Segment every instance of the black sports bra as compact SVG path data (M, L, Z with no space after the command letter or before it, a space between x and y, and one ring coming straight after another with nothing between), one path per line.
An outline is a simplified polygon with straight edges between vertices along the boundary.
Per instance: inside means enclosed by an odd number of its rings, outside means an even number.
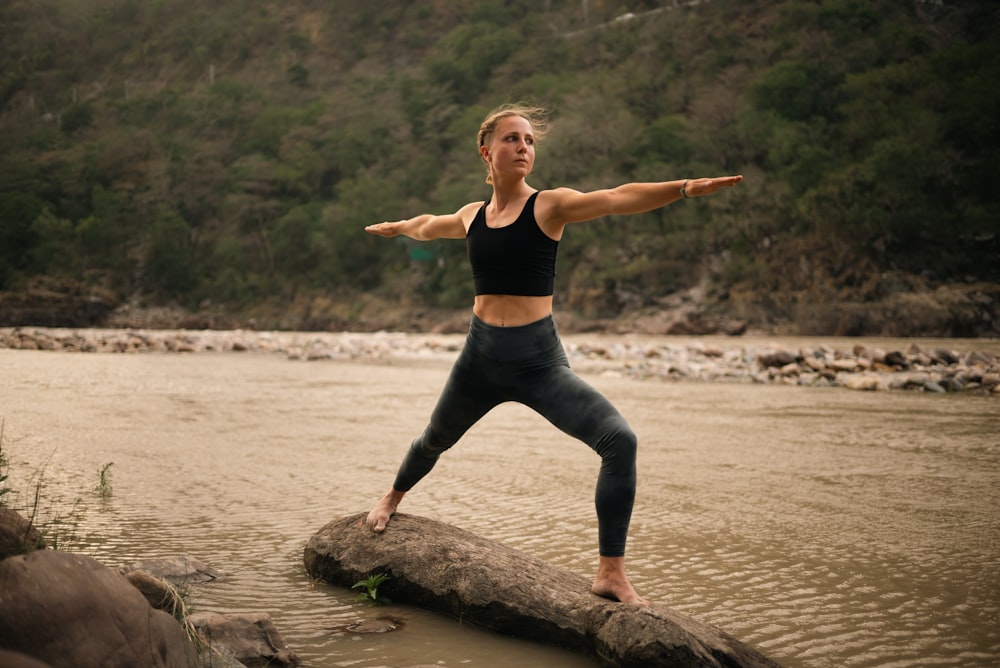
M535 191L527 200L519 216L512 224L497 228L491 228L486 225L486 208L488 201L478 211L467 232L467 250L472 270L476 295L491 294L502 294L524 296L549 296L553 294L557 251L559 242L547 236L538 225L534 215L534 203L539 192Z

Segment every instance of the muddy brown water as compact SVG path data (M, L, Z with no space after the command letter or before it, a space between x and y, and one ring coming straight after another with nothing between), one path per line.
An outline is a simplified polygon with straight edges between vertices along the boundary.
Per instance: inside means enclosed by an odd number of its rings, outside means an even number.
M1000 664L1000 407L998 398L752 385L636 381L609 373L583 373L621 409L640 436L639 485L628 556L633 582L645 596L724 629L788 667L901 666L991 666ZM111 565L179 554L190 555L224 572L223 579L186 589L190 609L217 612L266 611L306 666L595 666L591 661L560 650L504 637L407 606L368 607L352 591L311 581L302 565L302 549L311 535L330 519L364 510L385 491L409 442L422 428L448 371L450 359L303 362L272 354L122 355L0 350L0 417L14 500L23 503L39 491L38 518L64 549L82 552ZM590 578L596 561L596 531L592 500L598 457L520 405L504 405L483 419L408 497L402 510L454 524ZM347 627L383 614L404 622L397 632L373 635L352 634ZM99 470L110 462L111 494L98 494Z

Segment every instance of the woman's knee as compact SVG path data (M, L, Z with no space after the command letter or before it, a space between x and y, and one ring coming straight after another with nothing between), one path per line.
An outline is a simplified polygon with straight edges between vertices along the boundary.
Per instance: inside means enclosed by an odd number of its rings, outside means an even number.
M617 464L627 466L634 466L637 454L638 440L636 433L624 419L619 417L613 420L606 421L602 434L595 449L604 461L613 461Z
M411 443L411 449L417 452L423 457L436 459L441 454L450 448L455 443L457 439L447 437L444 433L430 425Z

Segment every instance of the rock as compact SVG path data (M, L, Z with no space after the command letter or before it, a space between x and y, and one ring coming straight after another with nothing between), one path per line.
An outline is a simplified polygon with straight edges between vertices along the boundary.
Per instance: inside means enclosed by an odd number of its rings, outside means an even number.
M166 613L153 609L142 595L115 571L86 556L50 550L36 550L25 555L10 557L0 562L0 580L3 584L3 594L0 600L0 647L26 655L54 666L100 666L104 668L129 668L135 666L147 668L189 668L197 662L197 651L179 623Z
M118 572L123 575L133 571L144 571L155 577L175 585L210 581L220 578L221 574L216 570L187 555L177 555L172 557L145 560L129 565L119 567Z
M853 374L842 384L849 389L863 391L874 391L879 389L879 380L876 376L865 374Z
M858 364L856 360L843 358L845 359L838 359L832 360L829 364L830 368L836 371L853 372L858 368Z
M962 380L956 377L951 377L943 380L941 384L944 389L948 392L961 392L965 389L966 385Z
M780 375L784 376L788 376L797 375L800 373L800 368L798 364L793 362L786 365L782 366L779 370Z
M140 570L131 570L124 574L125 579L136 588L147 600L153 608L166 612L183 623L185 616L185 606L179 592L167 581L156 577L146 571Z
M792 353L786 350L778 350L762 354L758 357L758 361L765 367L783 367L797 361L796 356Z
M359 634L377 634L390 632L398 630L403 626L402 622L396 619L385 617L380 617L375 619L362 621L342 627L342 631Z
M957 364L960 360L959 356L950 350L939 348L931 351L930 356L935 363L946 366Z
M966 355L965 364L968 366L988 366L996 362L996 356L987 352L975 351L971 351Z
M899 351L890 351L885 356L885 364L903 369L908 369L910 365L909 361L905 354Z
M813 370L818 372L824 370L826 367L826 362L821 358L814 356L805 356L803 359L804 364Z
M0 649L0 665L4 668L52 668L49 664L40 661L24 654Z
M16 512L8 508L0 508L0 559L19 554L23 554L35 549L45 548L45 542L39 533L29 521Z
M189 620L198 633L209 646L225 655L229 655L249 668L260 666L279 667L285 666L292 667L301 665L301 661L289 647L275 627L269 615L262 612L251 612L235 614L223 614L204 612L190 615Z
M675 611L660 607L640 608L603 599L591 593L589 580L536 558L443 523L405 514L396 514L384 533L376 534L362 526L363 513L330 522L311 538L304 551L305 568L312 576L345 587L381 571L391 576L379 589L395 601L423 607L508 635L556 645L601 658L607 665L642 668L660 665L702 667L777 666L762 654L721 631Z

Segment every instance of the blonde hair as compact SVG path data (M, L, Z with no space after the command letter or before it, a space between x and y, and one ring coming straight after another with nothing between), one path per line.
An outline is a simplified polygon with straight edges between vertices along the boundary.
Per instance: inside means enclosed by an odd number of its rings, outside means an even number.
M518 116L528 121L531 127L536 143L546 136L551 126L548 117L549 112L546 108L520 103L509 103L498 106L490 112L480 126L477 138L477 149L480 149L489 142L498 125L503 119L513 116ZM492 183L492 176L487 165L487 183Z

